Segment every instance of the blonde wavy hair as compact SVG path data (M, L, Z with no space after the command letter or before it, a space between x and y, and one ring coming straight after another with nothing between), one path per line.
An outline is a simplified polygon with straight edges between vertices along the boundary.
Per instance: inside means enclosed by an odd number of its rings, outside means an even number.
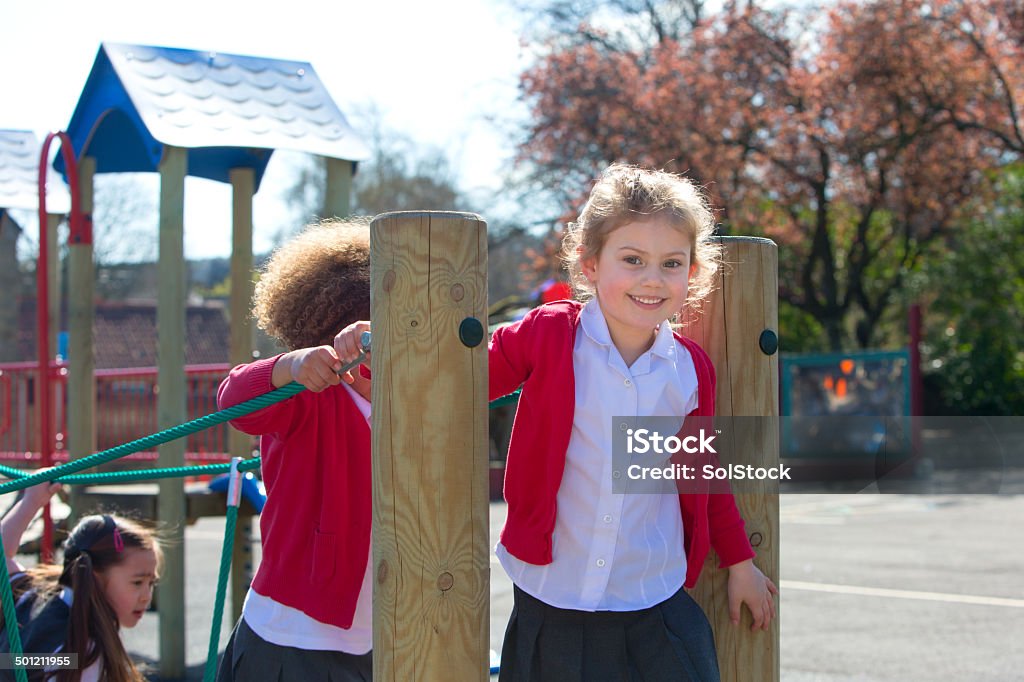
M253 313L259 327L291 350L332 344L335 334L353 321L370 319L370 252L369 219L333 219L310 225L301 233L277 249L266 263L255 287Z
M689 179L668 172L641 168L636 166L616 163L608 167L597 181L577 221L568 225L562 244L562 260L570 275L570 282L578 299L586 299L594 296L594 289L582 272L582 261L598 257L610 233L627 223L655 216L667 218L672 226L687 235L691 241L691 265L696 266L689 283L687 305L698 305L714 288L714 278L721 261L721 245L713 240L714 217L706 197L701 189Z

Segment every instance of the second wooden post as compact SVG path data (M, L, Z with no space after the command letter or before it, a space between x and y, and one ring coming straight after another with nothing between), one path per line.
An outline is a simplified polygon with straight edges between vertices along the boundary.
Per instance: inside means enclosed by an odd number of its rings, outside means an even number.
M377 681L487 680L489 606L487 348L486 224L478 215L441 212L404 212L379 215L371 224L372 393L374 629L374 677Z
M776 245L768 239L745 237L723 237L724 264L717 277L716 288L704 304L701 314L687 324L683 334L699 342L712 359L717 375L716 425L722 432L718 440L727 444L729 463L769 468L779 464L778 415L778 294ZM739 628L732 626L729 619L726 571L717 571L718 557L712 552L706 560L703 574L693 594L706 613L714 631L722 680L728 682L751 680L770 682L780 679L778 616L768 632L750 633L751 615L745 610ZM777 586L779 582L779 517L778 486L768 481L733 483L737 504L746 524L746 531L757 554L755 563ZM776 616L782 612L776 597Z

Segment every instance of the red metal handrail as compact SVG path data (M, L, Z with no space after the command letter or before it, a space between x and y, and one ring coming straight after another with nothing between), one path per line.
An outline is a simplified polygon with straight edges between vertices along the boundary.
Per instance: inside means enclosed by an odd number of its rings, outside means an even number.
M37 333L39 384L39 399L38 403L41 457L42 466L51 466L53 445L51 441L50 384L48 249L48 218L46 208L46 194L49 148L55 138L60 139L62 155L65 163L71 199L70 230L72 237L80 237L84 227L80 203L77 166L70 137L65 132L50 132L45 139L40 154L38 178L39 202L39 253L37 265ZM52 562L53 528L48 505L43 510L44 527L41 560L46 563Z
M147 435L157 430L155 396L158 372L152 367L95 370L96 384L96 447L101 450ZM0 460L19 466L39 467L41 463L37 424L38 412L33 404L32 394L38 395L38 387L34 388L37 364L31 362L0 363L0 409L11 414L8 433L0 433ZM216 388L230 368L227 363L186 366L185 370L188 393L188 418L192 419L216 411ZM193 463L227 462L230 458L227 443L228 426L222 425L190 436L186 439L186 460ZM58 449L51 453L51 462L57 463L67 460L67 441L80 435L66 433L66 401L72 399L64 389L67 379L64 362L55 365L53 394L61 398L54 427ZM137 453L123 459L148 462L155 460L157 453Z

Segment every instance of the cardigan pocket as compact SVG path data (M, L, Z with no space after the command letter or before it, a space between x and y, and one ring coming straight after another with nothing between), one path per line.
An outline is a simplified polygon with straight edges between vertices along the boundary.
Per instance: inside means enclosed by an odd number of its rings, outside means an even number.
M327 582L334 576L336 565L336 534L322 532L318 528L315 532L311 573L311 579L314 584L322 584Z

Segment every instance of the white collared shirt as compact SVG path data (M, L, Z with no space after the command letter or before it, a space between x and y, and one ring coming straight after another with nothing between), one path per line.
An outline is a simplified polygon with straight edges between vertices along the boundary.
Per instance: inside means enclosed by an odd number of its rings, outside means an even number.
M317 621L300 610L280 603L267 596L261 595L250 587L243 605L243 617L250 628L265 641L275 644L308 650L322 650L339 651L356 655L368 653L372 648L372 538L368 558L358 598L351 628L345 629ZM343 384L364 417L370 422L371 404L347 384Z
M502 566L520 589L554 607L588 611L630 611L650 607L672 596L684 583L686 572L682 522L678 497L673 494L613 494L613 481L626 473L613 470L612 451L613 416L685 416L697 407L697 376L690 353L674 339L667 320L659 326L653 345L628 368L611 339L607 324L596 299L583 306L573 352L575 380L575 410L563 477L556 498L557 512L553 538L553 563L546 565L533 565L515 558L499 543L495 550Z

